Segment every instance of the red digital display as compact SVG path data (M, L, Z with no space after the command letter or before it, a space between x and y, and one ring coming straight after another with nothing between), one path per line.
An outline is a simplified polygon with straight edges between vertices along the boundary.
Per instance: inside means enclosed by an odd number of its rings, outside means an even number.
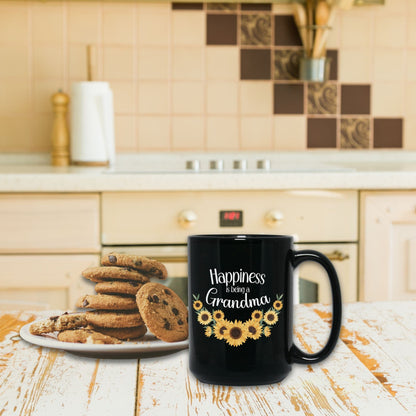
M239 210L223 210L225 211L220 211L220 227L239 227L243 226L243 211Z

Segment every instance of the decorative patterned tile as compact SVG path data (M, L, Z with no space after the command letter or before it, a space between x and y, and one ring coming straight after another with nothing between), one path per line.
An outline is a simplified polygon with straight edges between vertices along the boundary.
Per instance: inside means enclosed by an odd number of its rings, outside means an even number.
M403 118L374 118L374 148L402 148L403 144Z
M173 2L172 5L172 10L202 10L203 8L203 3L198 3L178 2Z
M299 62L302 55L302 51L294 49L289 49L285 50L274 50L274 71L273 78L276 80L299 80Z
M304 114L304 84L274 84L274 114Z
M241 10L246 11L271 11L272 7L271 3L243 3L245 4L241 4Z
M342 118L341 121L341 148L346 149L369 149L370 124L370 120L367 118Z
M370 97L371 93L370 89L370 85L341 85L341 114L370 114Z
M274 44L277 46L303 46L294 20L293 15L274 15Z
M223 11L230 11L237 10L238 8L238 4L236 3L207 3L207 8L208 10Z
M336 148L336 140L337 120L334 118L308 118L307 131L307 148Z
M237 15L233 14L207 14L207 45L237 45Z
M241 49L240 62L240 72L242 80L267 80L271 79L271 51L264 49Z
M241 17L241 24L240 28L241 44L244 45L258 45L267 46L271 44L271 14L261 13L263 14L243 14Z
M308 83L308 114L336 114L337 106L337 85L333 83Z

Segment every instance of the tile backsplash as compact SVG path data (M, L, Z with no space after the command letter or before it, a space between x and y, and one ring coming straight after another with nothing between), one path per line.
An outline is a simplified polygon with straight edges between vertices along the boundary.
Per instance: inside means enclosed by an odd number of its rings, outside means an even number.
M146 151L215 150L298 150L320 148L395 148L416 149L416 0L386 0L386 6L360 7L338 13L328 43L328 55L331 59L331 79L324 84L300 82L298 78L301 44L289 6L267 4L115 2L103 1L0 1L0 152L44 152L50 150L52 119L50 96L60 88L68 92L72 82L87 80L86 48L89 43L97 46L96 63L97 79L110 82L115 98L115 121L117 150L124 152Z

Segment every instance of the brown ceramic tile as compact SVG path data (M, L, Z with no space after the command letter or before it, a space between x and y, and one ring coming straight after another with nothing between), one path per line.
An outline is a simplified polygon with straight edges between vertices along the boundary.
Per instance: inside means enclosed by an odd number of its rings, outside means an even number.
M271 15L266 13L259 13L257 14L243 14L241 17L240 33L241 45L256 45L267 46L271 44Z
M237 16L234 14L207 14L207 45L237 45Z
M369 147L370 124L370 120L367 118L342 118L341 121L341 148L346 149L368 149Z
M335 118L308 118L307 133L307 148L336 148L336 124L337 122Z
M202 10L203 8L203 3L197 3L177 2L173 2L172 5L172 10Z
M370 85L341 85L341 114L370 114Z
M284 50L274 50L274 72L273 76L275 80L299 80L299 66L300 58L302 55L302 51L297 49L288 49Z
M337 106L337 85L334 83L308 83L308 114L336 114Z
M304 114L304 84L274 84L274 114Z
M271 11L272 7L273 6L269 3L244 3L246 4L241 4L241 10L246 11Z
M271 79L271 51L267 49L241 49L240 54L240 78L243 80L267 80Z
M374 118L374 148L402 148L403 144L403 119L399 118Z
M208 10L223 11L228 11L237 10L238 8L238 4L236 3L207 3L207 8Z
M338 50L327 50L327 57L331 59L330 63L330 67L329 80L338 80Z
M274 18L274 44L277 46L302 46L302 44L294 19L292 15L275 15Z

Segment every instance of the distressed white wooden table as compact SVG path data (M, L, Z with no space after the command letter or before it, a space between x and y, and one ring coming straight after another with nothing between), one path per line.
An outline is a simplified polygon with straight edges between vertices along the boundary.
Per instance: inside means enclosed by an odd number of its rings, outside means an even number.
M187 352L183 351L163 358L119 360L83 358L60 351L41 348L28 344L16 337L20 327L36 318L34 313L1 313L0 318L0 416L11 415L64 415L131 416L158 415L162 416L207 415L368 415L416 415L416 302L391 302L385 303L361 303L346 305L341 340L332 356L324 362L313 367L295 365L290 376L281 383L267 386L237 388L202 384L189 374L187 366ZM326 305L299 305L296 310L296 337L299 344L309 352L318 350L325 341L331 317Z

